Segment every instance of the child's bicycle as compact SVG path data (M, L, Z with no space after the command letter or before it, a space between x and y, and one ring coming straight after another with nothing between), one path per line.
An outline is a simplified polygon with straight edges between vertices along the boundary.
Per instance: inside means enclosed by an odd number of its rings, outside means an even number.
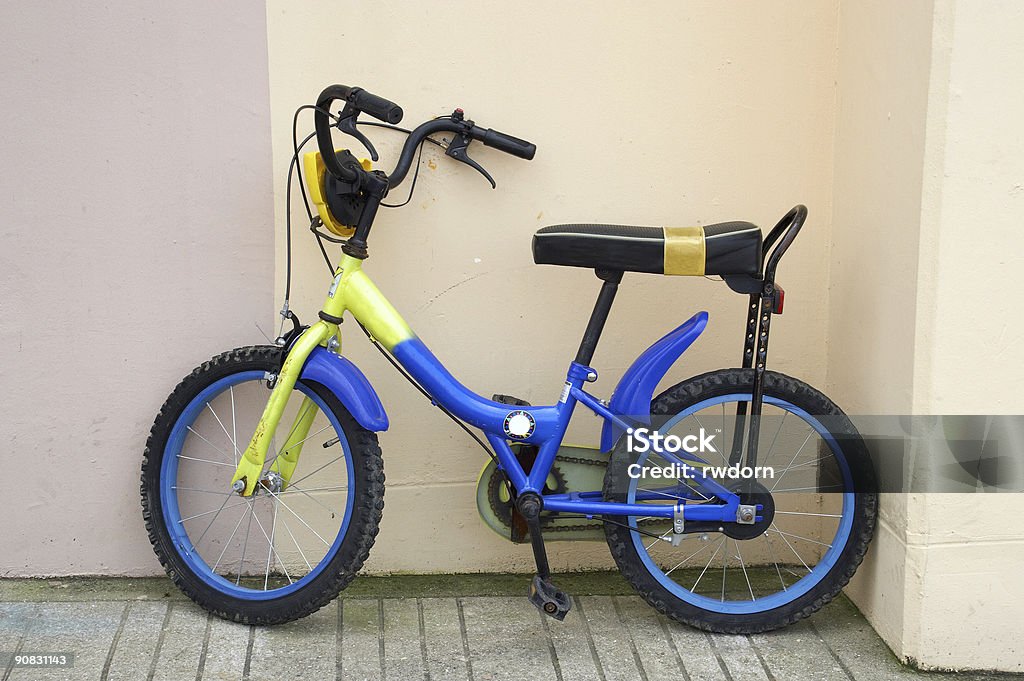
M603 284L557 404L539 407L502 394L486 399L461 385L413 332L363 270L371 228L384 198L405 179L427 141L494 181L466 152L474 141L524 159L533 159L535 145L475 124L459 109L407 131L396 126L403 114L398 106L363 89L334 85L323 91L313 109L319 152L301 160L318 216L309 215L317 238L340 242L343 254L316 323L304 327L286 305L281 314L293 325L271 345L237 348L201 364L174 389L153 424L142 466L142 505L151 543L170 577L192 600L221 617L254 624L283 623L309 614L336 598L367 560L384 509L384 470L376 432L388 429L388 417L374 389L360 370L341 354L340 326L346 311L403 374L481 444L492 460L483 493L512 539L531 541L537 568L528 596L544 613L562 620L572 600L551 582L544 539L599 526L622 574L649 603L673 619L716 632L753 633L790 624L818 610L846 585L866 553L878 511L874 476L863 441L843 412L826 395L797 379L766 370L771 317L782 312L784 292L775 282L776 268L805 221L806 208L794 207L765 238L755 225L738 221L692 228L578 224L544 227L532 240L535 262L593 269ZM630 365L607 403L583 389L599 375L589 364L624 272L719 276L749 302L741 367L704 373L654 394L668 369L705 329L709 315L701 311L657 340ZM375 161L378 155L356 124L395 128L409 134L395 169L386 174L332 145L331 126L359 138ZM600 450L611 456L561 445L577 403L604 419ZM566 471L574 466L604 475L602 489L569 490ZM384 123L357 121L362 112ZM345 104L339 114L330 113L336 99ZM294 171L302 145L295 140Z

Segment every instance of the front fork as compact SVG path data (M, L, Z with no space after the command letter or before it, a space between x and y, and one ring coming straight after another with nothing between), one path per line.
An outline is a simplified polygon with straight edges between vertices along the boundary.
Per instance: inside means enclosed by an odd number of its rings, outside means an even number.
M239 462L231 482L235 492L245 497L252 496L262 475L268 449L296 383L309 356L315 348L337 333L337 327L320 320L300 335L288 353L278 374L266 406L249 443ZM286 486L295 469L301 449L317 411L317 406L307 396L302 403L283 449L273 462L271 469L281 475Z

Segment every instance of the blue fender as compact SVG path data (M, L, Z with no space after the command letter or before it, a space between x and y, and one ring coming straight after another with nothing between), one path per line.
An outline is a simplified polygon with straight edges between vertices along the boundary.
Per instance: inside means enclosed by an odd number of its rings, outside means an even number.
M365 376L351 361L318 345L312 352L303 368L300 378L303 382L315 382L324 385L336 396L360 425L371 431L386 431L390 425L383 406L376 392Z
M616 387L609 403L609 410L617 415L641 421L646 424L650 424L650 405L656 388L668 370L705 329L708 321L708 312L701 311L653 344L638 357L623 375ZM601 451L609 451L624 431L607 419L602 430Z

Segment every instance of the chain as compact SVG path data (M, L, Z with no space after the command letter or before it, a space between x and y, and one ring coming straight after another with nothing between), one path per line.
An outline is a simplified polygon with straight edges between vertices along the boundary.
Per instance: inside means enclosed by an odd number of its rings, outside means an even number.
M598 466L606 469L609 464L605 461L588 459L580 457L562 456L556 455L555 461L585 465Z

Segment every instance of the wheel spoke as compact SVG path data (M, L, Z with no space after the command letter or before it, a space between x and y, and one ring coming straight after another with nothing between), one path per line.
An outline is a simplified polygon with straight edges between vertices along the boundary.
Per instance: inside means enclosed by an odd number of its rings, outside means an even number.
M651 544L645 547L648 553L652 547L660 542L664 541L668 534L672 533L672 530L668 530L663 534L653 541L652 540Z
M814 491L821 492L830 489L842 489L841 485L835 484L837 485L817 486L813 486L793 488L789 488L777 490L773 489L769 492L781 492L808 491Z
M831 453L824 456L818 458L811 461L805 462L791 466L789 469L795 469L815 464L829 458L834 458L834 454Z
M286 439L286 443L291 438L299 424L308 412L309 408L316 408L316 405L311 401L302 407L293 421L291 428Z
M718 545L714 553L707 564L698 577L690 591L695 592L697 586L707 571L724 544L726 538L723 536L722 541Z
M748 588L751 597L751 601L755 601L757 599L754 595L751 583L743 561L739 543L733 538L733 542L737 552L737 557L740 563Z
M723 554L723 569L722 573L721 596L721 602L725 602L726 580L726 574L728 558L728 550L726 547L726 550ZM727 547L727 539L723 537L723 542L725 542Z
M686 563L690 559L694 557L712 545L710 543L706 543L696 551L692 553L672 568L666 572L666 576L670 575L673 571L677 569Z
M232 532L225 542L221 552L219 555L217 560L211 570L215 573L231 542L242 522L250 509L246 509L240 516L238 521Z
M197 541L193 544L193 548L198 548L198 546L220 514L223 511L230 497L225 497L220 508L216 510L216 512L211 511L200 515L207 515L214 512L215 514ZM183 523L188 519L184 519L178 522ZM232 508L238 505L233 505ZM193 516L194 518L199 516Z
M804 512L780 511L776 510L773 515L792 515L811 516L822 517L841 518L844 517L840 514L832 514L820 513Z
M227 459L231 458L228 454L207 439L190 426L186 429L195 435ZM222 464L225 465L230 465L228 464Z
M724 446L721 452L718 452L727 468L729 464L728 459L726 456ZM698 423L698 427L702 430L706 430L694 411L694 413L689 414ZM724 402L723 407L724 409ZM724 428L723 431L724 434Z
M783 415L778 428L773 438L770 446L768 451L763 460L767 461L770 457L778 438L784 424L785 419L789 412L784 410L783 411Z
M782 575L769 538L766 533L763 536L766 542L771 559L774 565L780 581L783 592L788 590Z
M297 480L290 483L292 485L296 484L303 481L332 464L344 458L345 456L344 451L342 454L316 469L310 473L304 476Z
M333 519L338 513L332 508L323 503L313 496L306 490L301 489L292 484L289 487L302 494L329 512Z
M292 491L292 489L295 485L295 483L291 483L284 491L276 493L280 496L302 493L325 491L345 491L349 488L346 486L320 487L316 488L308 488L301 490Z
M237 467L231 464L204 459L186 456L185 455L177 454L176 457L180 459L184 459L189 460L206 463L213 465L221 466L233 468Z
M267 491L270 495L276 499L290 512L311 532L327 546L329 547L332 545L328 542L318 533L300 516L292 509L275 493L268 490Z
M799 539L808 542L831 548L833 544L829 544L812 539L790 533L783 532L773 527L772 529L777 533L786 537L791 537L795 539Z
M659 490L655 490L646 488L638 488L637 491L641 491L659 495L675 500L682 500L685 498L678 495L673 495Z
M172 486L171 489L174 490L197 492L222 496L229 496L235 493L229 490L227 492L211 490L207 490L195 488L188 487Z
M788 540L785 535L780 532L779 533L781 537L786 544L796 556L806 570L810 573L813 571L807 565L800 555ZM770 529L774 529L778 532L777 528L775 526L773 522Z
M318 435L332 426L329 422L329 424L320 429L304 438L290 447L285 451L290 451L301 445L310 439ZM282 452L279 452L279 456Z
M263 527L261 522L254 512L253 518L254 517L259 528L264 537L266 538L272 552L276 555L276 551L273 546L273 543ZM290 584L293 582L283 561L282 562L278 556L278 559L281 563Z
M775 489L788 472L811 437L816 432L812 429L811 429L804 441L791 460L783 472L775 482L773 486L769 491L770 492L775 491Z
M200 513L178 520L178 523L181 524L187 521L197 518L206 516L220 511L238 507L243 502L237 503L230 506L223 506L215 510L211 510ZM225 499L225 505L229 497Z
M238 462L239 453L236 441L231 437L223 423L212 407L209 402L206 402L206 406L213 415L219 425L227 438L228 438L232 445L235 457L236 467Z
M242 551L239 562L236 578L236 586L240 583L245 555L246 555L247 547L251 528L252 520L255 515L255 497L251 497L249 520L247 524L247 528Z
M271 568L272 557L275 551L274 542L276 534L276 528L279 502L275 499L272 522L272 527L270 535L270 546L268 551L265 575L264 592L268 589L270 566Z
M284 516L282 516L281 521L300 554L310 573L313 569L289 527Z
M237 431L236 418L235 403L233 391L233 385L229 386L229 390L231 402L232 426L232 441L235 445L235 452L238 453L237 442ZM236 457L235 463L237 467L238 461Z

